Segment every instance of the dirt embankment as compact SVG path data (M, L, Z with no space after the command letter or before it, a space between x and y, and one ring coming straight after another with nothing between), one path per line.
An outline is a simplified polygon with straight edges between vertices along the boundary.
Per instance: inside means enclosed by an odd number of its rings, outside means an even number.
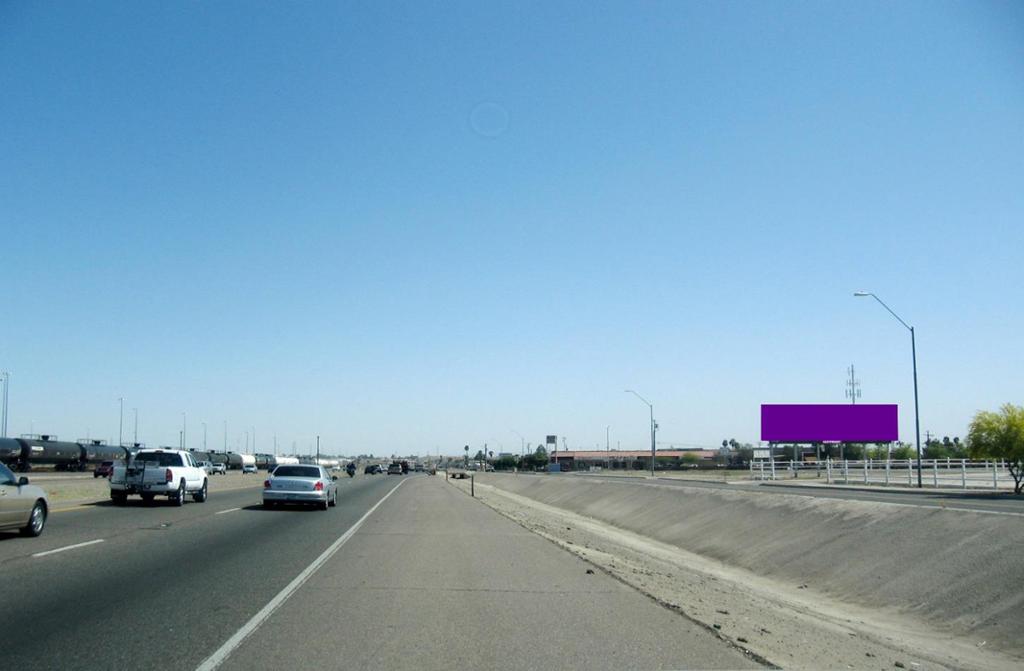
M533 476L489 475L477 477L477 490L486 502L653 595L783 667L892 668L897 661L909 668L1002 668L1024 664L1024 642L1018 637L1024 621L1024 517L990 514L785 495Z

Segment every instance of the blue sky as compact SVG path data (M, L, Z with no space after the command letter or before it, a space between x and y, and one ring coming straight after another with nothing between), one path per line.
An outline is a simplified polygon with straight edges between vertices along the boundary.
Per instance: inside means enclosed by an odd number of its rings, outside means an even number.
M712 446L725 438L756 441L761 402L843 402L845 369L856 364L866 402L899 402L902 439L913 440L909 334L879 306L851 292L873 290L917 329L923 431L962 436L974 411L1021 399L1024 263L1024 11L1018 3L266 3L136 3L0 4L0 240L4 269L0 368L12 371L9 432L117 438L119 397L125 397L127 439L136 407L141 441L176 445L184 412L192 447L207 421L211 444L244 445L244 430L255 430L259 449L308 447L320 433L325 447L343 453L459 452L463 444L519 451L517 431L536 444L548 433L567 436L569 447L603 447L608 424L613 448L646 445L647 409L626 388L652 399L665 443Z

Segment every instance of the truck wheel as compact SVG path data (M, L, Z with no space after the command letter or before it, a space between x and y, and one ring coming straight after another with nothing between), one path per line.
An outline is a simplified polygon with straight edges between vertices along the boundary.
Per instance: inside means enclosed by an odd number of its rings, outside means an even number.
M47 513L45 504L40 500L35 503L32 509L28 524L20 530L22 535L26 536L35 537L39 536L42 532L47 518Z
M202 503L206 501L208 496L208 482L205 478L201 489L193 495L194 501L198 503Z
M186 492L186 487L184 479L180 483L176 495L172 496L172 501L173 505L181 507L185 504Z
M122 492L111 492L111 498L112 502L116 505L125 505L127 501L127 495Z
M141 496L142 500L145 505L149 505L153 503L155 495L151 493L143 493L139 496Z

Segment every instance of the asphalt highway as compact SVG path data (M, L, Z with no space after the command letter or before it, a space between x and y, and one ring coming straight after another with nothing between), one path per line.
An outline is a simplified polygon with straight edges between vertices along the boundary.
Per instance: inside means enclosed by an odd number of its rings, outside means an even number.
M749 492L756 494L780 494L904 505L909 505L983 512L1011 513L1024 515L1024 497L1004 492L997 493L924 489L917 491L910 489L887 489L877 486L872 489L843 486L820 486L816 484L799 484L780 481L770 482L737 482L731 483L675 478L644 478L617 476L592 476L563 473L554 476L591 479L603 482L612 482L634 486L674 486ZM544 473L538 477L547 477Z
M33 539L0 533L0 568L6 578L0 624L5 632L4 669L270 669L293 668L371 669L567 669L754 668L757 663L712 634L603 573L475 501L437 476L359 476L340 480L339 506L328 511L293 509L266 511L259 506L260 486L215 493L203 504L116 507L104 502L52 514L43 536Z

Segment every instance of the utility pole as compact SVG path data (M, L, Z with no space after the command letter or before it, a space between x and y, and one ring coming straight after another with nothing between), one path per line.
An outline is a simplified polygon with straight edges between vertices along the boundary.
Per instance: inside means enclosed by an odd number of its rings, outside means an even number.
M202 422L203 430L203 450L207 452L207 426L206 422Z
M606 451L610 451L610 425L606 425Z
M4 370L2 373L4 384L2 400L2 421L0 421L0 437L7 438L8 412L8 393L10 373Z
M182 440L182 448L183 450L187 448L187 417L185 412L182 412L183 419Z
M134 419L133 440L133 445L138 443L138 408L133 408Z
M321 436L317 435L316 442L316 462L318 466L320 463L320 437Z
M118 446L120 447L123 443L122 433L123 431L123 397L119 397L119 434Z
M228 439L227 426L227 422L228 421L224 420L224 449L225 455L227 452L227 443Z
M860 382L855 376L855 372L853 364L847 369L849 377L846 383L846 397L850 399L852 404L856 404L856 399L861 397Z

